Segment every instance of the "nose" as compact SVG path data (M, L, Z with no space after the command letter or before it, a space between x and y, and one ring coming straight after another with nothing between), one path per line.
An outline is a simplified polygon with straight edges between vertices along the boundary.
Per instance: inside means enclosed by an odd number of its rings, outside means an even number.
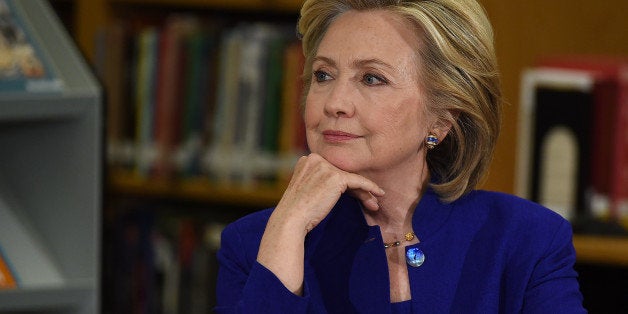
M327 100L325 104L325 113L330 116L337 117L343 117L348 118L352 117L355 113L354 99L353 95L353 91L349 82L342 83L338 82L333 87L329 92Z

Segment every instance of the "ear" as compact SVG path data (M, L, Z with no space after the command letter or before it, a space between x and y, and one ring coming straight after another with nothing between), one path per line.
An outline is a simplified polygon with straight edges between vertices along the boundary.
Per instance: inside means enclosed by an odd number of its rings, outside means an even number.
M432 126L430 129L431 132L436 135L440 142L447 136L453 125L453 124L457 119L459 115L459 111L448 110L446 115L442 117L438 117L436 122Z

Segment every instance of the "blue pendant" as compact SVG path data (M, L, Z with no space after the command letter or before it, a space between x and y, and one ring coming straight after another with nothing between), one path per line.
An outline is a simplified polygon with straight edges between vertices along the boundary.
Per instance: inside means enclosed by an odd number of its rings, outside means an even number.
M421 266L424 262L425 260L425 256L423 252L418 248L409 248L406 253L406 260L407 264L413 267L417 267Z

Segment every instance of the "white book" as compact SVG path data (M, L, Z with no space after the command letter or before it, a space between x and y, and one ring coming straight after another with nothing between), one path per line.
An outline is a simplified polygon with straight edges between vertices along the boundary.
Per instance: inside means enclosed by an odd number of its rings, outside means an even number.
M542 88L558 91L581 92L587 93L593 89L594 80L590 75L581 71L546 68L535 68L523 71L521 85L521 103L518 123L519 127L517 155L517 177L515 189L517 195L525 198L532 199L533 193L532 188L533 184L538 189L536 201L560 214L567 219L573 219L577 206L578 192L577 187L579 170L583 161L578 158L579 152L582 148L575 133L568 126L559 124L553 126L542 138L540 143L535 143L535 125L540 104L536 100L538 90ZM540 160L534 160L535 146L540 149ZM533 182L534 167L539 169L537 181Z

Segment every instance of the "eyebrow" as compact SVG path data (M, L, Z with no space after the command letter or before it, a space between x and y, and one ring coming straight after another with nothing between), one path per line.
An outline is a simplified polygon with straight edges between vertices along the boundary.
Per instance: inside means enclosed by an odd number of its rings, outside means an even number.
M379 59L375 58L367 59L356 60L352 62L352 67L359 68L374 64L387 68L393 71L398 72L394 67L387 63ZM335 67L338 64L333 60L324 56L317 56L313 58L313 63L319 61L323 62Z

